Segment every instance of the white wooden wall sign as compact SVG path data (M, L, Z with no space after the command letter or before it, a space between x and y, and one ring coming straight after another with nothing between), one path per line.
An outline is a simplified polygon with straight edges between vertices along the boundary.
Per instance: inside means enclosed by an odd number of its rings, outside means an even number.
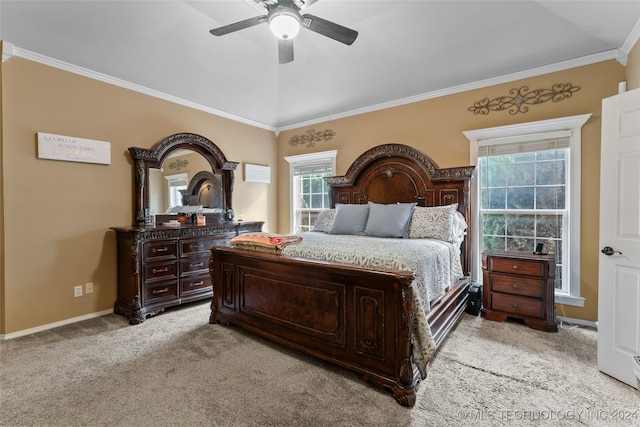
M66 161L103 164L110 164L111 160L110 144L109 142L66 136L39 132L37 133L38 145L38 158Z
M249 164L245 164L245 182L251 182L270 183L270 166L265 166Z

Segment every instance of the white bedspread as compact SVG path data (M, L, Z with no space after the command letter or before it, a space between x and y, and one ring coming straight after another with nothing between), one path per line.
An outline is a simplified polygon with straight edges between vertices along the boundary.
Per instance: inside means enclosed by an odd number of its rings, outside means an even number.
M282 255L345 263L353 265L396 270L408 270L414 273L415 278L412 284L415 312L413 338L413 358L423 378L426 376L426 366L435 351L435 347L426 318L431 302L442 296L459 278L463 277L458 246L440 240L424 239L397 239L347 235L332 235L320 232L297 233L296 235L303 237L302 242L287 246L282 250Z

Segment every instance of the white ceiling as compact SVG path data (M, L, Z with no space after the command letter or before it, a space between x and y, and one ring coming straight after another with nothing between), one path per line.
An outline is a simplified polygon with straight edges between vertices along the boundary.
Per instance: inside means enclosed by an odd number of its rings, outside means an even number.
M350 47L305 29L294 39L294 62L278 65L277 41L265 23L217 38L208 30L261 14L244 0L172 1L26 1L0 0L0 35L14 55L54 62L116 82L229 117L275 131L412 101L524 76L613 58L623 61L640 34L640 0L615 1L351 1L319 0L303 11L359 31L358 38Z

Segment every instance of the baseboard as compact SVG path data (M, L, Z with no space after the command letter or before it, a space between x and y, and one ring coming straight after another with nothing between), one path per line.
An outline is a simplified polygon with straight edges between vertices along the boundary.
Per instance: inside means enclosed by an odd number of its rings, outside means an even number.
M562 322L572 325L587 327L589 327L597 330L597 322L583 320L581 319L577 319L560 316L557 316L557 319Z
M60 321L23 330L6 334L0 334L0 341L8 340L36 333L85 320L99 317L113 313L113 309L103 310L104 311L97 312Z

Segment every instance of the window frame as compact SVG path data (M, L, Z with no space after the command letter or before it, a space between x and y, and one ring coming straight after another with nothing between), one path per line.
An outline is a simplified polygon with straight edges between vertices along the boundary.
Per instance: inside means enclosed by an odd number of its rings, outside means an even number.
M171 206L171 196L174 191L173 189L179 187L184 187L185 190L188 186L188 173L179 173L177 174L169 175L165 175L165 179L167 180L167 207L168 205L170 210L173 206ZM181 205L175 205L180 207Z
M569 250L569 269L567 278L569 282L569 293L555 291L555 303L584 307L584 299L580 294L580 198L581 164L581 129L592 114L584 114L575 116L468 131L462 132L470 142L470 163L477 166L480 147L489 144L493 145L537 140L556 137L561 134L568 134L570 155L569 164L569 183L570 193L568 203L569 218L568 241L563 243ZM471 195L471 242L472 254L471 275L473 281L481 281L481 229L479 209L480 193L480 187L477 176L472 182Z
M294 189L295 169L302 167L308 167L317 164L322 164L331 163L332 172L335 176L336 166L336 158L339 150L332 150L284 157L289 164L289 195L290 201L289 216L290 232L294 232L295 228L296 199L294 194L295 188Z

